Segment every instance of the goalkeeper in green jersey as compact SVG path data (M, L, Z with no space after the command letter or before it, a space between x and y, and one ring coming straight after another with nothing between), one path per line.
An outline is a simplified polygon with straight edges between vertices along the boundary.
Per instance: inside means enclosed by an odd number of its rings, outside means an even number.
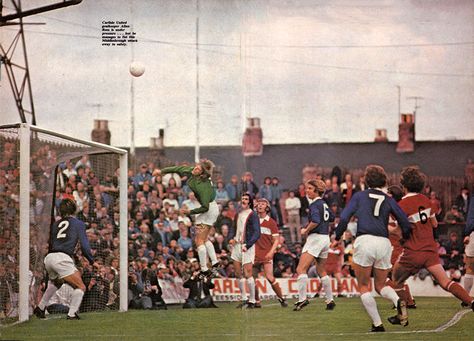
M212 242L208 240L209 231L215 222L219 214L218 206L215 200L216 195L215 190L210 179L214 168L213 162L209 160L203 160L194 166L182 166L168 167L161 169L160 173L163 175L169 173L176 173L182 176L188 176L187 184L194 193L201 206L186 212L188 214L195 215L195 227L196 225L195 239L201 270L201 277L210 277L213 272L207 266L207 255L210 258L213 270L216 270L219 264Z

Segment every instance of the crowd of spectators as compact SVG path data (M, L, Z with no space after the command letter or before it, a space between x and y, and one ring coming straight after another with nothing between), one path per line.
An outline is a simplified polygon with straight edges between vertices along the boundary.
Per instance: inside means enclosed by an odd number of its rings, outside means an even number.
M163 177L154 172L154 164L141 164L138 174L129 171L129 252L132 257L143 259L153 269L164 264L169 272L175 276L186 277L181 269L190 269L186 265L189 259L196 259L196 253L190 236L193 232L192 220L183 213L183 208L194 208L196 203L195 197L186 184L186 178L180 178L175 174L169 174ZM261 186L257 185L251 172L245 172L242 176L232 175L227 183L219 178L216 182L217 201L220 208L220 214L209 236L221 261L220 277L235 277L230 255L231 249L228 243L233 233L235 215L239 208L239 198L244 191L250 193L256 198L266 198L271 204L271 215L277 222L281 232L280 245L274 257L275 277L294 277L304 240L298 232L300 227L306 225L308 203L304 190L304 185L300 184L298 188L284 191L277 177L265 177ZM324 198L336 216L334 227L338 222L339 215L355 193L365 189L364 179L360 176L355 183L350 173L344 174L336 171L326 177L317 175L325 181L328 189ZM459 232L450 232L449 238L440 241L447 254L442 256L447 271L451 271L455 267L460 274L463 270L463 247ZM348 276L352 274L351 261L356 222L353 222L343 238L342 274ZM425 192L431 200L439 220L443 221L443 210L435 192L428 185ZM460 202L466 207L469 194L465 188L456 200L458 206ZM463 211L459 215L464 216L467 212ZM456 235L458 242L453 242ZM447 218L446 223L452 223Z
M52 215L48 203L54 202L53 212L57 213L57 208L62 198L73 198L78 206L77 217L84 221L94 256L101 266L98 271L93 271L87 262L81 262L81 269L87 290L80 311L118 308L119 250L118 169L99 176L87 155L73 161L60 162L57 169L56 153L46 145L34 151L32 158L30 192L31 239L37 240L30 253L32 261L31 278L36 285L32 290L33 305L40 299L43 282L42 258L47 252L47 229ZM199 204L183 178L175 174L159 175L153 162L140 165L137 171L129 169L127 188L128 212L127 220L129 264L128 271L130 307L144 309L166 309L158 279L181 285L193 277L197 255L192 239L194 231L193 220L184 213ZM241 175L232 175L227 183L224 179L216 179L216 200L221 211L210 236L220 260L219 277L236 277L230 257L231 247L228 242L233 234L235 216L239 208L239 200L242 193L251 193L255 198L264 197L271 203L271 215L277 222L282 233L279 247L274 257L274 273L277 278L294 278L303 243L299 229L307 223L308 202L302 184L293 189L283 189L278 178L267 176L259 186L250 171ZM18 292L18 249L19 175L18 162L15 158L15 144L7 142L3 144L0 168L0 216L3 223L0 228L0 312L7 315L12 301ZM326 176L318 175L326 184L328 189L324 198L335 215L337 224L340 213L356 192L365 189L363 176L354 180L351 173L343 174L340 170ZM463 269L463 247L461 235L454 230L446 240L440 240L439 252L446 269L455 278L461 276ZM431 200L439 219L449 224L463 222L467 213L469 189L463 188L451 207L445 213L435 192L428 185L425 192ZM351 263L354 229L349 228L343 239L342 272L343 276L351 276ZM54 196L50 189L55 171L57 173ZM316 275L314 269L308 273Z

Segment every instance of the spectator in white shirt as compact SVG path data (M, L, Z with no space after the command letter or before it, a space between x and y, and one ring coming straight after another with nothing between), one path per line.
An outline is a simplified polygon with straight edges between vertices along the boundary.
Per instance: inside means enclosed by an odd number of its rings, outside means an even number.
M190 210L193 210L201 206L199 202L196 198L194 192L189 192L188 197L188 199L184 200L182 204L182 208L185 204L188 209Z
M174 210L178 211L179 209L179 204L175 197L175 194L171 192L172 193L168 193L168 198L167 198L163 200L163 204L164 206L167 202L170 206L172 206Z
M289 191L289 196L285 202L285 207L288 217L288 226L289 224L291 242L294 243L296 242L301 243L302 241L300 229L301 225L300 224L300 213L301 203L299 199L295 195L295 191Z

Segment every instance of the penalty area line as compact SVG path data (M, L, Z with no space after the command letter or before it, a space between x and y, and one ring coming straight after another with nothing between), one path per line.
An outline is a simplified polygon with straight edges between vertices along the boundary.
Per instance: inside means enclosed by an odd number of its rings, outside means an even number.
M434 329L416 330L411 330L389 331L383 334L407 334L430 333L440 333L451 327L455 326L465 315L471 312L470 308L465 310L458 311L450 320L438 327ZM316 333L310 335L319 336L340 336L363 335L379 335L379 333L369 332L350 332L348 333ZM280 336L280 334L271 335L269 334L253 334L248 336L258 337L259 336ZM269 304L265 306L275 306L280 304Z
M439 327L435 329L435 332L442 332L450 327L454 326L456 324L460 321L463 316L470 312L470 310L462 310L464 311L460 311L455 314L452 319L447 322Z

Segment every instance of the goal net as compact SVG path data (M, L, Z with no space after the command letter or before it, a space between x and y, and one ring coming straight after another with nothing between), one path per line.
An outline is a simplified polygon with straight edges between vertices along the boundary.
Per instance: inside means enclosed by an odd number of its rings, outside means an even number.
M42 297L47 279L43 261L48 251L51 224L58 218L58 207L63 198L75 199L78 208L76 216L85 222L87 234L95 260L101 265L99 269L93 269L81 254L80 247L77 251L76 266L81 272L83 280L87 288L79 312L103 310L127 310L127 151L106 145L77 139L26 124L0 126L0 318L3 323L27 320ZM67 311L72 290L66 283L48 303L47 311L51 314Z

